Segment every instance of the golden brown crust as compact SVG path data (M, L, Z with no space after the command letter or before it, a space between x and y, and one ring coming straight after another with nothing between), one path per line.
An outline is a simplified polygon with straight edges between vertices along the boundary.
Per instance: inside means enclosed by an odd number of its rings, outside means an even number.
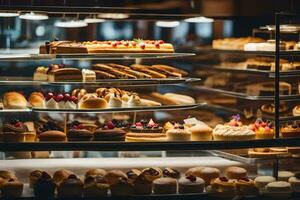
M87 93L89 94L85 94L81 99L79 103L79 108L82 109L97 109L106 108L107 106L107 101L105 99L101 98L98 97L97 94L93 94Z
M156 92L152 92L151 95L153 97L162 103L162 104L167 105L176 105L177 103L177 102L161 94Z
M133 64L132 66L131 64L131 68L137 71L138 71L148 74L153 78L166 78L167 76L163 74L153 70L149 69L149 66L137 64Z
M85 174L85 178L92 176L94 177L95 176L100 176L104 177L105 176L107 172L105 170L101 169L92 169L88 170Z
M46 131L39 134L39 136L38 136L40 141L65 141L66 139L66 134L64 132L53 130L49 130L51 131Z
M44 107L45 105L45 99L44 95L40 92L32 92L28 100L32 107Z
M154 67L158 67L162 69L170 72L174 72L182 75L183 76L187 76L188 74L189 73L185 71L168 65L159 64L155 64L157 65L151 65Z
M95 70L105 71L106 72L114 75L119 78L132 79L136 79L137 77L128 73L125 72L118 69L114 69L114 68L108 65L102 64L96 64L92 66L92 69Z
M23 95L17 92L6 92L3 97L3 104L4 108L11 109L25 109L27 106L27 101Z
M87 91L84 89L74 89L72 92L72 96L74 96L78 98L80 100L86 93L87 95Z
M55 173L53 175L53 181L58 185L63 181L67 179L70 176L68 175L74 174L71 171L63 169L62 169L55 171Z
M98 70L92 70L96 73L96 77L97 81L99 79L115 79L118 78L114 75L107 72L102 71Z
M162 74L164 74L168 77L182 77L182 75L180 73L174 72L169 71L162 68L158 65L151 65L153 66L149 66L149 70L150 69L154 71L158 72Z

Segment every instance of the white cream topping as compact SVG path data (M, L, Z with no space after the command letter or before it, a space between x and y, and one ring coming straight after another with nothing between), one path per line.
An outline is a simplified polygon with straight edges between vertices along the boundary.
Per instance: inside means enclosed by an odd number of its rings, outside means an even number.
M59 106L57 102L52 98L50 100L46 101L46 107L52 109L59 109Z

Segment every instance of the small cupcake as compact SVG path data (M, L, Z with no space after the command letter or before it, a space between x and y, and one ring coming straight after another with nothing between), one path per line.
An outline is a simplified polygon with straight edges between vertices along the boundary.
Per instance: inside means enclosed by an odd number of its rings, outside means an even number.
M173 178L159 178L153 181L153 192L156 194L176 194L177 192L177 180Z
M53 175L53 179L54 183L58 186L59 184L65 180L72 174L74 174L71 171L63 169L62 169L55 171L55 173Z
M5 198L18 198L22 196L24 184L17 180L11 179L9 180L3 184L2 185L0 189L1 189L2 197Z
M276 181L274 182L268 183L266 186L266 195L271 198L281 199L290 198L292 194L291 184L287 182L283 181Z
M249 125L249 128L253 131L254 131L256 135L256 139L273 139L275 136L274 126L272 122L266 122L259 118L258 118L255 123Z
M68 176L68 178L62 181L57 188L57 191L58 197L61 197L66 198L64 197L71 198L82 197L83 191L83 183L76 175L72 174Z
M93 132L92 132L85 128L83 124L82 124L77 121L75 121L68 125L68 129L67 134L68 141L90 141L93 137Z
M191 139L191 132L182 125L176 124L175 124L173 128L172 128L167 131L166 130L167 140L170 141L190 141Z
M189 128L189 130L191 133L191 140L194 141L208 141L212 140L212 133L213 129L204 123L199 123Z
M84 187L83 192L85 197L100 197L107 196L109 187L109 185L107 181L103 176L99 175L94 175L96 176L89 176L85 179L84 183Z
M152 192L152 181L147 180L143 174L141 174L133 180L134 190L134 194L139 195L150 195Z
M54 196L55 188L56 186L51 176L51 175L44 171L43 171L41 176L37 179L33 186L35 196L37 197L48 198L53 198Z
M113 185L113 184L117 183L120 178L126 179L128 178L126 174L123 172L119 170L110 170L112 171L108 171L105 176L105 178L107 181L109 185Z
M202 193L204 190L205 185L205 181L202 179L192 175L188 175L190 176L186 176L179 179L178 184L178 191L180 194L191 193Z
M111 195L114 196L132 196L134 194L134 190L133 185L128 179L129 178L119 178L114 184L110 185Z
M276 179L274 177L270 176L259 176L254 179L254 183L255 187L256 187L260 190L262 191L264 190L266 185L269 183L276 181Z
M239 167L232 166L234 167L229 167L225 169L224 173L226 177L226 178L231 179L240 179L247 178L247 170L243 168Z
M187 176L192 175L203 179L204 180L206 185L209 185L213 179L218 178L220 175L220 170L216 168L210 167L193 167L195 168L191 168L184 174Z
M163 172L163 177L168 177L177 179L180 178L180 172L174 169L170 168L164 168L162 174Z
M42 171L40 170L35 170L31 172L29 176L29 184L30 188L34 188L33 187L36 182L42 175Z
M155 181L154 180L159 178L162 177L162 173L161 169L154 167L150 167L152 168L144 168L146 169L142 170L141 175L142 173L145 178L146 179L151 182Z

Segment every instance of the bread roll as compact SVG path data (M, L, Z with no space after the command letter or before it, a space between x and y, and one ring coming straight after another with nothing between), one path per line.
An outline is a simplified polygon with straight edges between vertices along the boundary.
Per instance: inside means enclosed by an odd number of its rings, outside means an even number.
M3 105L5 109L23 109L27 108L27 101L23 95L17 92L8 92L4 94L3 101Z
M97 97L97 95L95 94L87 94L83 96L79 103L79 108L82 109L97 109L106 108L107 106L107 101L105 99Z
M43 108L45 108L45 98L43 94L39 92L35 92L31 93L31 94L28 100L32 107Z

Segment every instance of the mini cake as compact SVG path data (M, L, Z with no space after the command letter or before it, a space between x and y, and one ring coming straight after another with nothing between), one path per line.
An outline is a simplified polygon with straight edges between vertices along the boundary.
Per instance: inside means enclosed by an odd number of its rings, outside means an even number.
M296 173L294 176L289 178L288 181L291 185L292 190L295 192L300 192L300 173Z
M153 190L154 194L176 194L177 192L177 180L173 178L159 178L153 181Z
M261 119L257 119L255 123L249 125L249 129L250 129L255 132L256 136L256 139L273 139L275 135L274 131L274 127L272 122L265 122Z
M213 179L211 182L211 191L212 195L217 197L220 198L233 198L235 195L236 197L236 191L235 184L234 180L230 180L225 177L218 177L220 178Z
M178 182L178 191L180 194L191 193L202 193L204 191L205 181L202 179L192 175L188 176L186 176L179 179Z
M243 169L245 168L238 167L232 166L234 167L229 167L225 169L224 173L226 177L226 178L231 179L240 179L247 178L247 170Z
M36 139L36 131L35 126L33 122L24 122L24 124L27 128L27 131L25 133L25 142L34 142Z
M272 104L266 104L262 105L260 109L261 109L261 111L265 112L263 113L272 114L272 116L275 112L275 107L274 103L270 103ZM288 105L287 107L286 103L282 102L280 103L279 112L281 113L286 112L288 109Z
M28 130L26 125L18 120L14 119L6 123L4 123L2 128L3 134L3 141L6 142L25 142L25 139L26 133Z
M194 141L208 141L212 140L212 128L211 128L207 125L204 123L199 123L195 125L188 129L191 133L191 140Z
M254 196L258 194L258 189L255 187L254 182L253 180L246 178L241 178L243 179L239 179L235 182L237 193L238 195L243 196Z
M59 186L61 182L62 182L68 178L71 174L74 174L71 171L63 169L62 169L55 171L55 173L53 175L53 180L56 185Z
M62 181L59 185L57 189L57 193L58 197L69 198L82 197L83 191L83 183L76 175L72 174L68 176L68 178Z
M191 139L191 132L182 125L176 124L175 124L173 128L172 128L167 131L166 130L167 140L170 141L190 141Z
M75 121L70 124L69 125L67 133L67 137L69 141L90 141L92 139L93 135L94 134L90 131L84 128L84 125L79 123L78 121Z
M273 182L277 180L274 177L270 176L259 176L255 178L254 181L255 186L259 189L264 189L267 184Z
M110 170L112 171L108 171L105 176L105 178L107 181L109 185L113 185L113 184L117 183L120 178L122 179L126 179L128 178L126 174L123 172L119 170Z
M145 174L140 174L133 180L134 190L134 194L141 195L150 195L152 192L152 181L147 180L144 175Z
M38 67L37 67L34 73L33 78L34 81L48 81L48 75L49 69L48 67L40 66Z
M86 69L82 69L82 81L85 82L95 82L96 80L96 73L94 71Z
M2 198L6 199L7 198L18 198L22 196L24 184L17 180L11 179L6 182L3 183L0 189L1 189Z
M300 122L297 123L296 121L292 124L287 124L281 127L280 131L283 138L284 137L300 137Z
M196 168L191 168L187 171L186 171L185 175L187 176L192 175L203 179L204 180L206 185L209 185L213 179L218 178L220 175L220 170L216 168L210 167L194 167Z
M300 116L300 105L298 105L294 107L293 110L293 115L296 116Z
M52 121L49 121L43 125L38 131L39 133L38 137L40 141L66 141L66 134L64 133L64 129L62 128L56 123Z
M164 170L163 168L162 174L163 172L163 177L168 177L177 179L180 178L180 172L174 169L170 168L165 168Z
M108 121L102 128L97 129L94 133L94 140L99 141L124 141L125 139L126 132L121 128L123 127L118 127L118 125L113 123L112 121Z
M111 195L114 196L132 196L134 193L133 184L126 178L119 178L114 184L110 185Z
M77 97L71 95L67 93L63 94L59 94L55 96L54 94L50 92L50 93L47 94L45 99L46 101L46 108L51 109L77 109L77 105L78 101Z
M292 193L291 186L291 184L287 182L283 181L276 181L274 182L268 183L266 186L267 196L271 197L272 198L277 198L281 199L286 198L290 198Z
M279 171L278 174L278 180L281 181L286 181L287 182L289 178L294 176L295 174L289 171Z
M84 183L84 187L83 192L85 197L100 197L107 196L109 187L109 185L107 181L104 177L100 175L95 175L97 176L89 176L85 179Z
M136 123L130 127L130 131L126 134L126 139L124 139L128 142L139 142L158 141L165 141L166 139L166 135L163 131L163 128L156 123L151 119L150 119L148 123L144 120L140 120L142 121Z
M64 67L60 68L53 68L49 71L48 76L48 81L51 82L67 81L71 81L76 82L82 81L82 74L80 70L76 68Z
M161 177L162 177L162 170L158 168L154 167L150 167L152 168L144 168L146 169L142 170L141 174L145 177L145 179L151 182L152 182L157 179Z
M35 196L37 197L48 198L52 198L54 197L54 193L56 185L55 184L52 178L48 173L43 171L41 176L37 179L33 186Z
M34 188L33 187L36 182L42 175L42 171L38 170L35 170L31 172L29 178L29 184L30 188Z

